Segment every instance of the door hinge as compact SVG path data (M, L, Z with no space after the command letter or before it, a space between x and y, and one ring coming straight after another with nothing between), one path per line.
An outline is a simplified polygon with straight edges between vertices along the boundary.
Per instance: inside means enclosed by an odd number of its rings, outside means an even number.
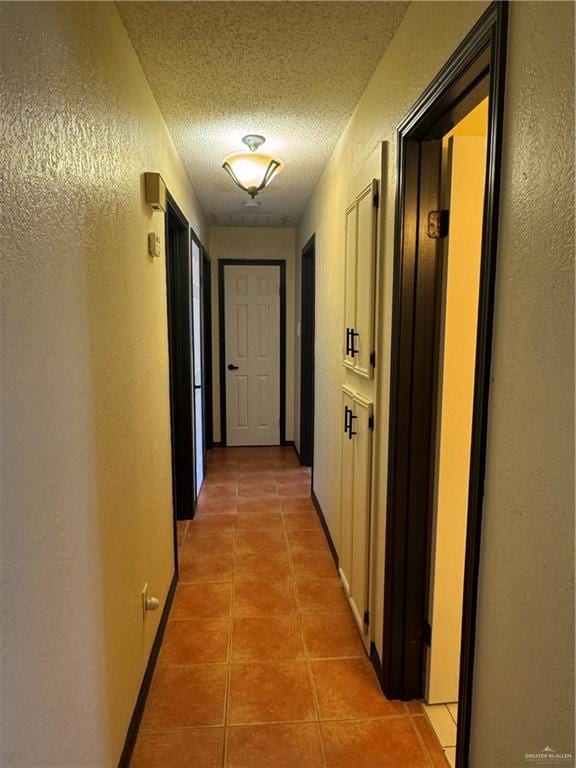
M369 625L370 623L370 613L367 609L364 613L363 618L364 624Z
M431 646L431 642L432 630L431 626L428 620L425 619L423 629L423 639L426 645L429 647Z
M427 233L429 238L434 239L443 239L448 235L449 225L449 210L434 210L429 212L428 217L428 228Z
M375 416L371 415L368 420L368 423L369 429L373 430L374 428L374 417Z
M380 207L379 206L379 189L377 185L376 184L374 189L373 196L373 206L376 208Z
M376 356L374 351L370 353L369 361L372 366L375 367L376 361Z

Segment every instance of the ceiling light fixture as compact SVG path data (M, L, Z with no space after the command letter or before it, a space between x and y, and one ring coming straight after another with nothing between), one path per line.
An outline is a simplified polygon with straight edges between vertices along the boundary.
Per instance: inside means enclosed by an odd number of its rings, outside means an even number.
M227 157L222 166L240 188L247 192L253 200L259 192L267 186L274 177L283 170L284 165L281 160L270 155L255 153L266 140L264 136L258 135L247 135L241 140L249 147L250 152L235 153Z

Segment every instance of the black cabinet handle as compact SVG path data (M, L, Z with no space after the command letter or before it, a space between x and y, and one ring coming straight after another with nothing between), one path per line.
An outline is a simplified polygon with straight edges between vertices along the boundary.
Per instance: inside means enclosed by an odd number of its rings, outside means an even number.
M350 427L349 417L352 415L352 410L346 406L345 405L344 422L344 432L347 433Z
M350 349L349 354L354 357L359 354L359 350L355 346L355 338L361 335L353 329L350 329Z
M357 435L357 432L353 430L353 420L357 419L358 417L352 413L350 409L350 414L348 428L348 436L350 440L351 440L353 436Z
M231 371L240 369L238 368L240 367L233 364L228 364L227 368Z
M350 356L351 352L350 351L350 336L351 328L346 328L346 356Z

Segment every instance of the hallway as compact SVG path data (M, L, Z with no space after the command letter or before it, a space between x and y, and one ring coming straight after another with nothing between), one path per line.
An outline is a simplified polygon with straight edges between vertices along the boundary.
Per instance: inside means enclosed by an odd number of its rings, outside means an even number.
M180 577L131 768L322 768L440 768L447 764L420 705L385 700L359 637L310 495L310 470L300 467L293 448L218 448L209 453L208 474L200 496L196 519L178 524Z

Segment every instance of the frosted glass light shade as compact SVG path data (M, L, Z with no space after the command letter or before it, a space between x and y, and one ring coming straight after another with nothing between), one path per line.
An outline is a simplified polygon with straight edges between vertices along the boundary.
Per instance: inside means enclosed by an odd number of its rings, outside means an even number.
M282 161L269 155L250 152L242 152L230 155L225 160L222 167L227 171L237 185L248 193L253 199L284 167Z

